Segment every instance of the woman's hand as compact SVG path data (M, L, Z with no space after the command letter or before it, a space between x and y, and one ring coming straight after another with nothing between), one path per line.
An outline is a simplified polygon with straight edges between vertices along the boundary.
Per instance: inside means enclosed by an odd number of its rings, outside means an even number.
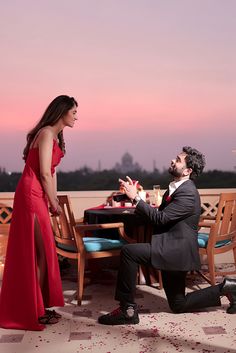
M128 176L126 176L127 180L128 181L125 181L121 179L119 179L119 181L121 185L122 186L125 193L128 197L129 199L133 200L137 194L137 187L138 181L133 182L131 178Z
M62 209L60 205L58 203L56 207L52 206L49 207L50 214L53 216L58 216L62 213Z

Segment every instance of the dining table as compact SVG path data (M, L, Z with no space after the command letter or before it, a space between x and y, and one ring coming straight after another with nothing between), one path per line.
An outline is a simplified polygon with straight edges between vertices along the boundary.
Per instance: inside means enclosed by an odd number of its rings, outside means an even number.
M113 207L101 206L94 208L88 209L84 211L84 222L90 224L104 223L123 222L125 231L128 236L134 239L138 242L143 242L147 241L147 232L149 228L149 225L135 213L135 207ZM112 238L117 238L118 233L115 229L113 233L111 233L111 230L107 230L111 235ZM100 232L105 232L105 230L101 230Z
M116 222L120 222L124 223L125 233L131 238L140 243L145 242L150 242L153 231L153 227L150 222L135 212L135 206L129 207L114 207L103 205L97 207L91 208L84 211L84 223L91 224L112 223ZM155 283L159 283L159 287L162 288L162 285L160 271L153 269L155 268L144 266L140 266L139 274L138 279L138 284L144 284L151 285ZM116 239L119 237L118 231L115 228L112 233L110 229L105 230L101 230L96 230L96 236L109 236L109 238Z

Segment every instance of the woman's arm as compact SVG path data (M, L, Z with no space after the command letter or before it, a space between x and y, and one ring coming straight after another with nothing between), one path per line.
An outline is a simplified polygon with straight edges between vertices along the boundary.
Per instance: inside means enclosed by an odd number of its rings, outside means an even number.
M39 153L40 175L41 182L48 199L50 207L50 211L54 214L58 213L58 210L60 214L60 207L57 200L56 187L55 189L56 181L56 176L53 177L51 173L52 150L53 148L53 136L52 132L48 129L44 129L40 134L38 141Z
M53 175L53 185L55 193L56 196L57 194L57 176L56 169L55 167L55 171Z

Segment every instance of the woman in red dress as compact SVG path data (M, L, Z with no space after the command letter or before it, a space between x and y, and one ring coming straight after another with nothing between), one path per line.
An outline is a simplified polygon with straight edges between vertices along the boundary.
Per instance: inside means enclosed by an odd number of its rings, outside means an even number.
M57 199L55 168L59 163L65 152L65 145L63 137L63 129L67 126L72 128L77 118L77 101L72 97L62 95L57 97L50 103L38 124L28 133L26 146L24 150L25 168L16 189L5 264L0 299L0 327L13 329L36 330L43 330L46 324L53 324L58 322L60 314L53 310L45 309L51 307L64 305L64 301L58 263L50 219L49 212L54 215L58 215L62 212Z

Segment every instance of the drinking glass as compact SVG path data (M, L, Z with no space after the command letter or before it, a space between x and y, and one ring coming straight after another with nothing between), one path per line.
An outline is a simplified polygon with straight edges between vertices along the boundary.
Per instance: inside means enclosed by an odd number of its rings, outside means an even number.
M162 201L162 198L160 192L160 185L153 185L154 197L154 203L156 207L159 207Z

